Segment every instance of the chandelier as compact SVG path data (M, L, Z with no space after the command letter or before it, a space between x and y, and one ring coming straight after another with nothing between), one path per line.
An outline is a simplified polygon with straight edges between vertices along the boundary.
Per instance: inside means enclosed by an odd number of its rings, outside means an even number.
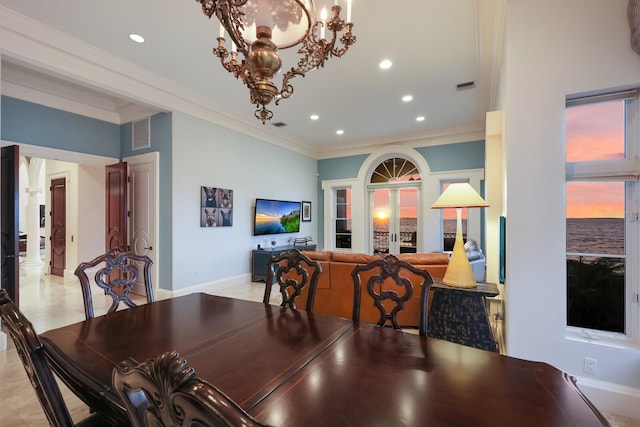
M341 7L336 0L331 7L330 19L325 7L318 18L313 0L195 0L202 5L203 13L210 18L214 15L220 20L220 30L217 47L213 47L213 54L219 58L222 66L236 78L241 79L250 91L250 102L256 106L255 116L264 123L273 117L273 113L267 107L274 99L277 106L282 99L288 98L295 92L289 80L297 76L304 77L307 72L324 66L325 61L331 57L342 57L357 38L352 34L351 11L351 0L347 0L347 11L346 22L340 18ZM277 50L299 46L297 53L300 55L298 62L283 74L281 88L277 89L272 80L283 65ZM229 51L225 46L225 32L229 34L232 43ZM330 39L324 38L327 32Z

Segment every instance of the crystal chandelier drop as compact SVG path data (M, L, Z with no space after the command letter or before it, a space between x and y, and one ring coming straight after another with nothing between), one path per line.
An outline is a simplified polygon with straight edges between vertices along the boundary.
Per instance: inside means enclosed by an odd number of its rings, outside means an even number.
M213 48L213 54L219 58L223 67L237 78L241 79L250 90L250 100L257 108L255 115L263 124L274 116L267 106L275 99L276 106L281 99L289 98L295 91L289 80L297 76L303 76L310 71L324 66L325 61L331 57L342 57L356 41L356 37L352 35L351 10L351 0L346 0L347 6L346 22L340 17L341 7L336 0L331 7L331 18L324 8L319 17L316 13L314 0L195 0L202 5L203 13L210 18L214 15L220 20L220 30L217 47ZM298 62L283 74L281 89L271 81L283 65L277 50L299 46L297 51L300 56ZM229 51L225 46L224 33L228 33L232 43ZM328 32L329 40L324 37Z

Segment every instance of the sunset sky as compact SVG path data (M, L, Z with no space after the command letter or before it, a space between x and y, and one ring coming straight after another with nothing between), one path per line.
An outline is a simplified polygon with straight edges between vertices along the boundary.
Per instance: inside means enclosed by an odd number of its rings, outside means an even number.
M624 101L616 101L577 107L567 109L566 121L567 147L566 158L567 162L614 159L624 158ZM573 218L624 217L624 182L572 182L567 184L567 218Z

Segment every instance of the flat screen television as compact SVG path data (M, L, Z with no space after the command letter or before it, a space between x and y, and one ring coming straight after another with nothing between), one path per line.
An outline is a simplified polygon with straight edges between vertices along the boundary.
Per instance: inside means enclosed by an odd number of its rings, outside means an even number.
M299 232L300 224L300 220L301 202L264 199L257 198L255 203L254 224L254 236L263 235L289 233L294 233Z

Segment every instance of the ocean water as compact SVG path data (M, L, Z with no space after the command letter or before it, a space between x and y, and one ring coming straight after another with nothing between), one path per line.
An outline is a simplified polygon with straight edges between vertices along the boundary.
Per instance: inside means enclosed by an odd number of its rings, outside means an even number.
M584 219L566 219L566 226L567 252L574 253L591 253L600 254L625 255L624 240L625 224L623 218L586 218Z
M621 255L625 254L624 245L624 219L618 218L588 218L584 219L567 219L566 226L567 252L574 253L591 253L600 254ZM401 218L401 234L416 230L416 218ZM386 224L379 224L375 229L379 247L386 246ZM456 228L456 219L444 219L444 236L455 236ZM463 220L463 233L466 232L466 220Z

